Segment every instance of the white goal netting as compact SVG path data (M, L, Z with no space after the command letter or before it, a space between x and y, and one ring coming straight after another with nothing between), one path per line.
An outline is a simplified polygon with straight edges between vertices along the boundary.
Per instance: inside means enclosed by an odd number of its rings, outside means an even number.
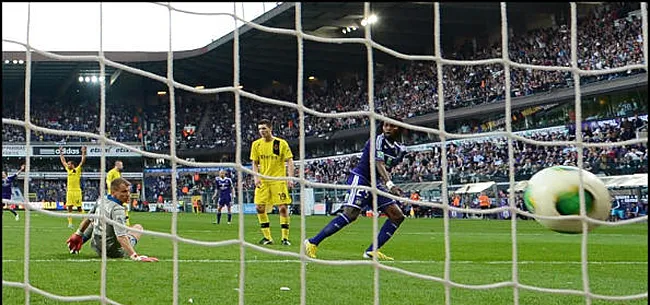
M103 150L106 145L115 145L150 158L171 160L173 173L179 164L194 167L231 167L237 169L237 187L239 206L243 204L242 188L243 174L254 175L252 171L242 165L242 122L240 113L242 97L269 104L295 109L298 113L299 139L299 178L290 178L300 184L300 193L304 196L306 187L318 187L350 189L346 186L311 182L305 179L305 115L328 118L365 117L370 118L370 138L375 138L377 120L385 121L413 130L438 135L442 143L450 139L496 136L508 137L509 177L510 188L514 190L515 180L513 140L542 146L573 145L579 150L590 147L606 147L647 143L647 137L614 143L585 143L582 136L581 77L602 75L636 69L648 70L648 49L647 3L641 3L643 47L643 63L605 70L583 70L578 67L577 3L570 3L570 25L571 66L547 66L523 64L512 61L506 51L502 52L502 58L471 61L450 60L441 57L440 26L440 3L434 3L434 55L408 55L392 50L373 41L371 27L364 27L364 38L326 38L309 35L302 30L302 3L295 3L295 29L273 28L249 22L233 14L199 13L180 10L169 4L155 3L169 10L169 47L166 78L107 59L102 48L102 33L100 24L100 51L95 56L66 56L35 49L30 44L30 16L28 11L26 43L8 40L2 41L21 45L26 49L25 98L25 121L2 118L3 125L15 125L25 127L27 149L24 194L29 192L31 131L60 135L74 135L98 140ZM176 117L170 114L170 155L165 155L143 151L110 139L106 135L106 84L101 81L100 120L100 134L85 132L56 130L35 125L30 119L30 92L33 52L60 61L99 62L102 79L108 66L158 81L168 86L170 113L175 114L175 90L179 89L200 94L234 93L235 98L236 150L234 163L190 162L176 157ZM375 113L374 68L373 53L379 51L404 60L434 62L437 69L437 92L444 92L442 76L444 65L503 65L505 81L505 93L511 92L511 68L572 72L575 95L575 141L553 142L535 141L512 132L511 94L505 94L505 132L493 132L477 134L454 134L445 131L445 99L442 93L437 100L439 112L438 128L428 128L399 122ZM186 243L209 247L236 245L240 246L239 304L245 304L245 253L247 249L300 260L300 304L308 304L306 263L330 265L373 265L374 304L381 304L379 275L380 271L389 271L419 279L441 283L445 288L445 304L452 304L451 288L470 289L492 289L506 287L512 287L514 304L520 304L519 291L525 290L556 294L583 296L587 305L594 300L626 300L647 299L647 292L630 295L599 295L590 290L588 250L589 244L588 221L605 226L621 226L632 223L647 221L647 216L613 223L591 219L586 216L584 196L581 196L580 216L571 216L584 221L581 248L582 290L538 287L521 283L518 275L517 218L512 216L511 227L512 251L512 280L483 285L470 285L452 281L450 276L452 264L449 211L480 213L498 213L508 209L512 215L534 216L516 208L514 192L510 192L509 206L485 210L459 208L448 205L447 152L441 148L442 176L442 204L429 202L416 203L441 208L444 212L444 275L440 277L417 273L381 263L375 259L371 261L334 261L308 258L302 246L299 253L271 250L244 241L244 213L239 213L239 239L209 242L183 238L177 235L178 212L172 212L171 234L147 230L141 233L173 241L173 304L186 301L179 299L179 262L178 243ZM172 11L200 15L224 15L232 17L234 22L234 77L232 86L217 88L196 89L192 86L174 81L174 61L172 49ZM333 44L361 44L367 49L367 82L368 110L339 113L318 112L303 105L304 58L303 45L305 40ZM298 48L297 103L267 98L244 90L240 83L239 26L244 23L257 30L280 35L295 36ZM64 301L99 301L103 304L120 304L106 296L106 255L101 258L101 287L99 295L65 297L48 292L32 285L30 275L30 226L33 212L55 217L67 217L68 215L32 208L27 201L22 203L26 206L25 217L24 281L16 282L3 280L3 287L23 288L25 292L25 304L29 304L30 294L35 293L52 299ZM508 36L507 3L501 3L501 49L508 50ZM370 191L375 199L378 194L400 200L415 202L376 190L375 161L371 158L372 178ZM306 224L305 209L300 209L300 241L306 238ZM106 155L101 160L101 181L105 181ZM371 3L364 3L364 15L367 19L371 14ZM379 231L378 218L373 217L373 236ZM172 190L177 189L177 176L171 175ZM583 168L583 155L578 153L577 166ZM172 202L178 202L177 193L172 191ZM376 149L374 141L370 141L372 153ZM101 187L101 196L105 195L105 188ZM86 215L73 215L79 219Z

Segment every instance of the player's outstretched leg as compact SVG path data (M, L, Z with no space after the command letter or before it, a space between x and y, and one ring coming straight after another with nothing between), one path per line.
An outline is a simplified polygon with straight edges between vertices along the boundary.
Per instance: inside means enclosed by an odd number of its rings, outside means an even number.
M333 219L315 236L304 241L306 253L309 257L316 258L316 253L317 247L323 240L339 231L346 226L356 220L360 212L360 209L355 207L349 206L345 206L343 209L343 213L341 213Z
M7 205L9 211L13 214L16 221L20 221L18 220L20 219L18 213L12 208L10 207L12 206Z
M385 208L384 211L388 217L378 234L377 241L377 249L373 252L373 244L371 243L364 253L362 257L370 259L374 256L381 260L393 260L393 258L385 255L378 251L394 234L397 229L401 224L405 217L397 204L393 203Z

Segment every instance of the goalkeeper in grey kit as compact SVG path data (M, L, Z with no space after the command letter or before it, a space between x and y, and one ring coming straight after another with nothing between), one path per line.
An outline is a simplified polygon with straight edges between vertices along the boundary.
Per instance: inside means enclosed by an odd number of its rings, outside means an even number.
M103 212L109 219L125 227L116 226L106 222L106 255L110 258L121 258L128 257L134 261L155 262L159 259L137 254L134 248L140 239L141 233L130 231L126 228L126 220L125 210L122 204L124 202L128 202L130 195L130 182L123 178L117 178L111 182L110 188L111 194L98 201L89 214L99 215ZM78 230L70 236L67 241L68 247L71 253L78 253L82 246L87 240L91 239L91 246L99 256L101 256L102 236L103 231L102 224L102 220L98 218L93 219L87 218L82 221ZM143 230L141 225L135 223L131 228Z

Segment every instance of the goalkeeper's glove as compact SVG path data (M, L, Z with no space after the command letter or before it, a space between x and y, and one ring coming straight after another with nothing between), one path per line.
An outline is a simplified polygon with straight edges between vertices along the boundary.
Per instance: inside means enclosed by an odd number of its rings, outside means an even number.
M68 246L69 250L71 254L78 254L83 244L83 239L82 234L79 230L70 236L66 242Z
M130 259L134 261L149 262L158 262L158 259L154 257L150 257L143 255L138 255L137 253L133 253L130 257Z

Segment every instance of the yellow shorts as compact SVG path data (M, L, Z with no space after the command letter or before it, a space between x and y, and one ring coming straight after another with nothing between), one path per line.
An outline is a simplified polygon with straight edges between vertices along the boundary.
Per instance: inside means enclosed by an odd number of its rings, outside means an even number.
M82 191L80 190L69 190L71 191L67 191L66 200L66 204L64 205L68 206L81 207L82 205Z
M287 183L283 181L273 183L263 182L261 187L255 188L254 201L255 205L265 205L269 206L285 204L290 204L292 201L291 197L288 191Z

